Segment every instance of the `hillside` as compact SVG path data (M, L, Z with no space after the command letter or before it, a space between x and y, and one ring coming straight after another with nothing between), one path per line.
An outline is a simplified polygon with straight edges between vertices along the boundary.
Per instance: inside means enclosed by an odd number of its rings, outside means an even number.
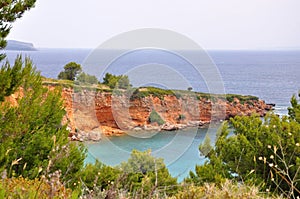
M37 50L32 43L24 42L13 40L7 40L7 45L5 49L5 50L9 50L24 51L35 51Z

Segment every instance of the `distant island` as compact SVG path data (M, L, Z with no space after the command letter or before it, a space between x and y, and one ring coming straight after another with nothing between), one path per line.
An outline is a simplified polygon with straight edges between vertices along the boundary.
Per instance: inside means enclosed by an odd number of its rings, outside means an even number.
M6 50L12 50L21 51L19 50L26 51L35 51L37 50L32 43L24 42L13 40L7 40L7 45L5 49Z

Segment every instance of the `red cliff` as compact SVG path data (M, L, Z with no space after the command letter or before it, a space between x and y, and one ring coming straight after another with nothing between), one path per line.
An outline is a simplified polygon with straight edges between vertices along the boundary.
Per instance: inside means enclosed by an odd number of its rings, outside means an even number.
M241 100L237 97L232 97L231 100L215 97L210 98L202 97L197 94L181 94L180 96L172 95L162 95L160 96L148 95L140 97L134 97L126 92L115 94L108 92L82 90L77 92L70 88L64 88L62 94L67 114L64 119L64 123L68 123L73 139L88 135L87 139L91 139L95 140L99 139L99 133L101 132L107 135L116 135L121 134L125 131L137 130L171 130L193 126L205 125L211 122L217 122L239 115L249 115L256 113L262 116L266 114L273 106L268 105L263 101L255 98L253 99ZM152 111L156 112L165 123L159 126L156 122L150 123L149 118Z

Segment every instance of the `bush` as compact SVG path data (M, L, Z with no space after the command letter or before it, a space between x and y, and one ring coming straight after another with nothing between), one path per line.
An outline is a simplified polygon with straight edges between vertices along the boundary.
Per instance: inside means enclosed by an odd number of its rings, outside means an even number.
M132 93L131 100L135 99L139 99L147 97L151 95L160 99L160 100L164 100L164 97L168 95L171 96L177 96L175 97L179 98L181 97L180 93L175 93L171 90L167 90L159 88L153 87L142 87L144 88L137 89Z
M162 159L151 156L151 151L149 150L142 152L135 150L133 150L130 157L127 162L122 163L120 167L123 172L123 180L121 181L122 187L128 190L136 198L144 198L146 197L151 198L156 193L162 192L158 195L164 196L165 195L170 195L176 192L177 188L175 185L177 185L177 179L171 176Z
M248 102L252 103L249 101L255 101L259 100L259 98L255 96L247 95L246 96L233 94L227 94L226 96L226 100L231 103L233 102L235 98L239 100L241 104L244 104L245 102L249 103Z
M87 164L81 173L81 179L89 190L93 190L96 187L100 190L102 191L106 189L107 190L111 186L111 182L116 181L120 173L121 172L117 169L103 164L97 160L94 164Z
M79 74L76 79L79 83L88 84L98 84L98 79L94 76L87 74L83 72Z
M183 185L183 190L180 191L172 197L169 199L197 199L201 198L210 199L244 199L248 198L255 199L270 198L268 199L274 198L274 199L278 197L268 197L264 194L260 192L259 193L259 188L255 186L249 186L237 183L232 181L226 180L225 182L221 184L221 186L218 185L213 183L209 184L206 184L202 186L188 185Z
M125 196L129 198L153 198L150 196L159 195L159 198L164 198L177 192L177 180L171 176L162 159L153 157L150 150L143 152L133 150L127 162L124 162L120 165L114 168L103 164L98 161L94 164L88 164L83 171L81 175L83 192L82 193L84 198L124 198Z
M154 123L155 122L159 125L161 125L165 123L165 122L158 113L154 110L153 109L149 116L148 120L150 123Z
M182 121L186 119L186 116L182 114L180 114L177 119L178 121Z
M293 106L288 108L288 112L291 118L292 119L297 122L300 123L300 105L297 100L296 96L293 96L291 100L291 105ZM300 98L300 93L298 95Z
M103 79L103 84L107 85L108 86L112 89L118 88L121 89L127 89L131 87L131 85L129 79L127 75L118 75L120 76L109 74L111 73L106 73L104 78Z
M22 177L17 177L19 178L2 179L0 182L0 198L24 198L28 199L43 198L67 198L76 197L76 192L72 193L72 190L70 189L65 188L61 182L57 179L51 179L55 181L49 181L45 179L40 179L36 178L32 180L26 179Z

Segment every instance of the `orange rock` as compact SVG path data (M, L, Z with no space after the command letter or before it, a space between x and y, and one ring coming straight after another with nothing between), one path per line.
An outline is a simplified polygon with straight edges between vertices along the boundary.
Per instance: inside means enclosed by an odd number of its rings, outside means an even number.
M120 135L129 130L145 130L162 129L173 130L193 126L200 126L212 122L218 122L239 115L249 115L256 113L262 116L265 115L268 110L272 109L272 105L267 105L263 100L251 100L251 103L247 103L241 104L238 99L234 99L231 103L221 99L217 99L213 101L204 98L198 99L193 96L182 95L179 99L172 95L165 95L163 99L151 95L144 98L136 98L132 100L126 95L115 96L108 92L99 92L86 90L82 90L78 92L74 92L73 88L63 88L62 93L66 114L61 123L67 124L70 131L70 137L76 136L77 132L91 132L96 129L101 129L103 135ZM164 126L157 126L157 124L150 124L148 120L152 109L156 111L166 123ZM14 106L17 106L17 100L23 96L22 88L14 94L4 99L9 102ZM51 91L55 86L48 86Z
M178 100L175 96L167 95L162 99L157 97L149 96L141 99L137 98L130 100L130 97L124 95L114 96L110 93L106 92L82 91L74 94L72 89L64 89L62 95L64 99L67 112L65 122L68 121L72 130L79 129L82 131L87 132L99 127L102 129L102 133L106 135L119 135L128 130L141 129L152 129L151 125L156 129L155 124L149 124L148 120L153 108L167 124L161 128L171 130L190 126L194 126L190 124L206 124L213 121L221 121L237 115L250 115L253 113L257 113L262 116L266 114L266 110L270 110L270 105L265 104L263 100L253 100L250 105L246 103L242 104L236 98L232 103L219 99L214 102L204 99L199 100L194 97L182 96ZM180 119L180 115L184 115L184 119Z

